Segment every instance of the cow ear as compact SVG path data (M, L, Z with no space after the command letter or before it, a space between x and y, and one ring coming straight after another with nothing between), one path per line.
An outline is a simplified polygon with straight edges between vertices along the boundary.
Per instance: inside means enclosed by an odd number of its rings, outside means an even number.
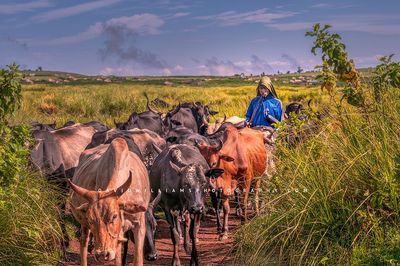
M172 137L168 137L166 140L167 142L174 143L176 142L177 138L176 136L170 136Z
M183 168L180 167L174 163L170 161L171 162L169 162L171 167L178 173L180 174L182 172Z
M88 208L89 204L88 203L84 203L78 207L76 207L71 204L70 204L72 208L76 211L86 212Z
M129 175L129 176L126 182L118 188L115 192L115 196L119 197L126 192L129 188L132 182L132 174L130 170Z
M219 113L219 112L211 110L209 111L210 115L212 115L213 116Z
M205 176L213 178L217 178L218 177L224 173L224 170L220 168L212 168L214 169L210 169L205 172Z
M171 118L171 123L177 126L182 126L182 123L176 120L172 120Z
M228 162L230 162L234 161L234 158L228 155L221 154L219 157L221 157L219 158Z
M146 207L140 204L134 203L129 201L127 202L123 202L119 204L120 209L121 209L125 212L130 214L134 214L139 212L143 212L146 211Z
M133 124L136 123L137 119L138 121L138 115L135 111L134 113L132 113L128 120L129 122Z

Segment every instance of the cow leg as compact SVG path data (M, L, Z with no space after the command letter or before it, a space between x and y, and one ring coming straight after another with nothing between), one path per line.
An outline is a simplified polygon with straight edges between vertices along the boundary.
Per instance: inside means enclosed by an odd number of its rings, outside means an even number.
M172 266L181 266L179 256L179 234L176 228L175 221L175 220L171 211L172 210L166 209L164 212L167 220L170 225L170 229L172 242L174 247L174 251L172 263Z
M134 263L134 265L143 265L143 250L145 234L146 229L145 222L145 214L146 213L142 212L138 214L139 221L134 226L133 230L135 246Z
M63 237L61 245L62 245L62 250L64 258L66 258L66 251L69 246L69 241L70 241L66 228L65 219L66 221L67 215L65 214L66 208L65 203L62 203L60 206L61 217L60 224L61 229Z
M244 221L247 222L247 210L248 198L251 184L251 180L252 179L248 178L246 179L245 180L245 191L243 192L244 194L243 205Z
M89 239L89 229L83 226L81 226L81 237L80 241L81 243L80 247L81 263L82 266L87 266L88 245Z
M122 256L121 251L122 245L120 241L117 245L116 253L115 258L115 266L121 266L122 264Z
M190 219L190 236L192 243L192 248L190 264L191 266L194 265L199 265L199 262L197 248L197 235L200 225L200 214L195 214L193 218Z
M212 192L211 190L210 195L213 207L215 209L217 224L217 233L220 234L222 233L222 226L220 218L220 208L221 198L219 193L217 192Z
M235 189L234 191L235 197L235 201L236 207L235 205L236 211L236 216L240 218L241 216L242 218L242 211L240 202L241 194L240 190L239 189Z
M261 177L260 177L258 178L257 178L255 186L255 205L256 213L258 216L260 212L259 207L259 191L261 184Z
M123 245L122 264L122 265L126 265L128 252L128 246L130 237L129 234L130 231L128 230L129 231L125 232L124 237L128 240L124 242Z
M199 214L199 221L194 224L195 228L195 239L196 243L200 243L199 242L198 236L197 238L199 232L200 226L200 220L203 214Z
M190 217L188 212L186 211L184 214L184 248L187 254L189 255L191 252L189 245L189 235Z
M227 239L228 235L228 220L230 209L229 203L229 199L227 196L223 201L223 210L224 216L223 229L222 233L219 238L219 240L223 240Z
M178 212L175 217L175 222L176 228L178 232L179 236L180 244L182 244L184 240L183 237L182 229L181 224L181 219L179 213L180 212Z

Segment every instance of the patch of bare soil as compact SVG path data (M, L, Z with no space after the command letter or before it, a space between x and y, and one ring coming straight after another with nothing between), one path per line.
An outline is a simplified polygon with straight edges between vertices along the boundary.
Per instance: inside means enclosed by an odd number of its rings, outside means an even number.
M204 221L201 221L201 226L198 236L199 240L198 247L200 265L233 265L233 256L234 256L232 248L233 244L233 233L240 224L240 219L234 215L234 210L232 207L229 219L229 229L230 231L228 239L220 241L218 239L215 215L205 215ZM170 235L170 231L168 223L164 220L159 220L156 235L156 246L158 254L158 260L150 262L145 261L144 265L171 265L172 261L173 249L172 241ZM79 249L80 245L78 239L71 240L66 260L58 264L69 266L76 265L80 265L80 258ZM190 255L187 255L184 250L183 245L180 245L179 255L181 260L181 265L190 265ZM128 261L128 265L133 265L133 245L131 241L129 244ZM93 255L89 254L88 261L89 265L103 265L96 262ZM112 263L108 265L113 265Z

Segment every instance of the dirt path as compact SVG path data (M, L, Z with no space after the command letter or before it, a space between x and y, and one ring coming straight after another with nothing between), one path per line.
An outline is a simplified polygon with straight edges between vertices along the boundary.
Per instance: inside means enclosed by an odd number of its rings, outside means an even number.
M199 244L198 244L200 264L203 265L232 265L233 257L232 250L233 239L232 234L236 229L240 223L239 219L235 217L231 207L231 213L229 219L230 234L228 239L223 241L218 240L216 225L216 220L214 215L206 215L204 221L201 221L201 225L199 233ZM158 253L158 258L156 261L152 262L145 261L145 265L171 265L173 252L172 242L170 236L169 224L163 220L159 220L156 235L156 246ZM69 266L76 265L80 265L79 247L79 243L77 239L75 239L70 242L70 247L68 251L67 260L58 264ZM181 244L179 253L182 265L189 265L190 261L190 255L187 256ZM129 246L128 265L133 265L133 246L130 241ZM90 265L102 265L95 262L93 255L90 254L88 260Z

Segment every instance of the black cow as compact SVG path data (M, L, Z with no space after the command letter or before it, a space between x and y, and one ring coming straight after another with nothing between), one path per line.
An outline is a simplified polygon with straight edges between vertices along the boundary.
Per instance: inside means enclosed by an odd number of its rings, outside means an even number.
M290 112L291 113L300 114L300 112L304 110L304 106L300 103L296 102L294 102L287 105L285 111L286 116L289 117Z
M161 117L161 113L158 112L151 108L149 104L149 100L147 94L145 94L147 101L147 105L148 111L140 113L134 112L130 115L127 122L121 123L114 121L116 128L123 130L127 130L135 128L144 129L148 129L157 133L162 136L165 132L163 122Z
M192 130L182 126L178 126L169 131L166 137L166 139L167 143L176 144L185 144L193 146L196 146L196 143L201 142L205 142L209 144L209 143L208 139L204 136L197 133L194 133Z
M150 172L150 182L153 194L161 190L161 198L160 205L163 209L167 220L170 226L171 236L174 247L173 265L180 265L178 250L179 248L179 217L185 215L184 232L184 243L185 251L189 254L189 239L188 232L192 241L191 260L190 265L199 265L196 243L197 235L200 224L200 216L204 209L204 197L205 191L212 185L208 177L217 177L223 173L223 169L214 169L210 170L208 165L204 158L196 148L188 145L181 145L173 145L162 151L156 159Z
M164 121L164 125L166 129L171 129L174 124L178 123L188 128L193 130L193 132L202 134L203 136L207 130L208 123L208 119L209 115L214 115L218 113L209 109L208 105L203 105L200 103L182 103L184 104L179 104L176 108L166 114Z
M31 123L31 131L38 130L45 130L49 131L57 129L56 128L56 122L55 122L51 124L46 124L40 123L35 121Z

